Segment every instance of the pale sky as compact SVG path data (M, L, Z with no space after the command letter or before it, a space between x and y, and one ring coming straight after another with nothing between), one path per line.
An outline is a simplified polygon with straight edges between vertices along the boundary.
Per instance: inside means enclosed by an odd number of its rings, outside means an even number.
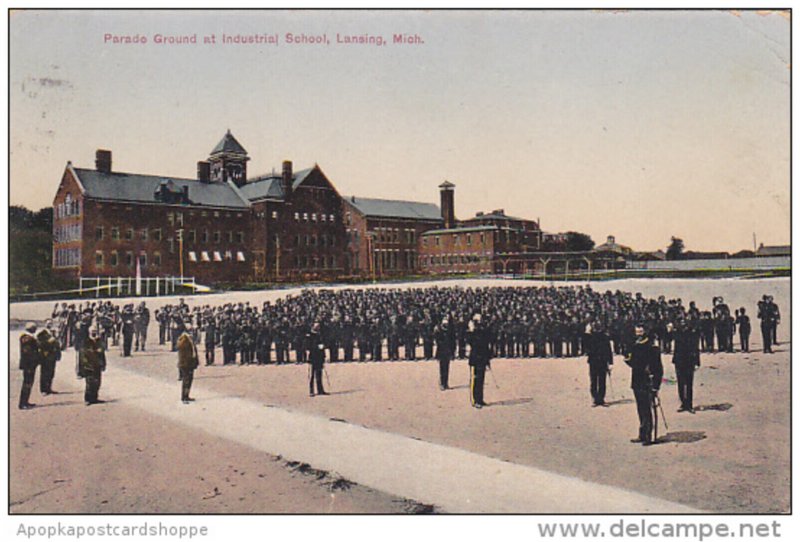
M438 184L446 179L456 184L456 215L461 219L502 207L508 214L540 220L544 231L583 231L600 244L609 234L638 250L665 249L673 235L683 238L688 250L737 250L751 248L753 232L765 245L790 243L790 22L785 14L655 11L615 13L586 11L360 12L155 12L27 11L11 16L10 41L11 160L10 203L37 209L50 205L66 162L92 168L96 148L111 148L116 171L189 177L229 128L250 154L249 174L267 173L289 158L297 170L318 163L342 194L438 202ZM279 34L279 46L220 44L222 34ZM383 36L386 46L336 44L336 34ZM156 34L197 35L197 45L161 45L152 42ZM330 45L286 44L285 34L327 35ZM146 36L146 45L103 43L106 34ZM419 34L425 43L408 46L391 44L393 33ZM201 43L209 34L216 34L217 45Z

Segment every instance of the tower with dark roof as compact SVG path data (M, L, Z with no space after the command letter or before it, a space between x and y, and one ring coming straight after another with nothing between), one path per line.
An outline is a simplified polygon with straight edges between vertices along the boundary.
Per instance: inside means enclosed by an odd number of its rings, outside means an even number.
M224 183L230 180L240 187L244 185L247 181L247 162L249 158L245 149L228 130L220 141L211 152L208 161L210 165L210 181Z

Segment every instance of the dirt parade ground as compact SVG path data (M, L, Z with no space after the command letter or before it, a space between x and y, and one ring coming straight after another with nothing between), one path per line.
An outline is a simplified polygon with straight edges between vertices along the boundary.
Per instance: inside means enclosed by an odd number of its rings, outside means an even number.
M20 322L45 320L53 303L12 304L10 308L10 513L19 513L505 513L790 513L790 279L762 280L627 280L592 284L596 290L611 289L695 300L701 309L710 309L712 296L723 295L732 309L745 306L753 321L751 353L731 353L703 354L695 380L695 414L675 412L680 407L670 355L662 356L665 372L661 395L668 428L660 426L661 443L647 448L629 443L639 429L627 365L616 355L605 408L591 408L587 358L494 359L486 383L487 409L470 408L467 361L452 362L450 391L439 391L436 361L326 363L330 396L308 397L308 365L202 366L196 371L192 405L181 404L175 354L159 344L153 323L147 350L123 359L119 347L110 347L100 395L108 403L85 406L82 381L75 377L75 351L67 350L58 365L54 387L60 394L42 397L34 387L32 411L16 409L22 377L18 369ZM782 311L775 354L762 354L756 304L763 294L772 294ZM293 292L285 290L184 298L190 306L250 300L255 305ZM437 282L439 286L525 285L546 283L487 281ZM151 311L176 299L147 299Z

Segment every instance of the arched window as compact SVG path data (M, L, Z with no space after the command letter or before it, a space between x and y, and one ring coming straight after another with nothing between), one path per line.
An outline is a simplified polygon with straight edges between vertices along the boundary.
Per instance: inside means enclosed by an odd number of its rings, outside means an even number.
M72 213L72 201L71 194L67 193L65 197L64 204L65 215L69 217Z

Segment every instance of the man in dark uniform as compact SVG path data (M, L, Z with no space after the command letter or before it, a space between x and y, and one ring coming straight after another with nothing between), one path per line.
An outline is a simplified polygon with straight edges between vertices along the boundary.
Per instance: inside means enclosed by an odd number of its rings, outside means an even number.
M130 357L133 342L134 332L134 324L135 316L132 304L130 304L125 306L121 316L122 318L123 352L123 357Z
M606 376L610 371L610 367L613 363L613 357L610 337L605 332L599 324L595 324L595 326L587 325L585 341L587 357L587 362L589 366L590 380L590 390L593 401L593 407L602 406L606 405L604 400L606 391Z
M677 379L678 391L681 406L678 411L694 413L693 402L693 382L695 369L700 366L699 338L696 332L689 327L684 321L680 320L677 324L675 336L675 345L673 357Z
M471 379L470 386L472 406L479 409L486 405L483 398L483 391L486 369L490 364L490 339L488 331L481 322L482 316L478 312L473 318L468 327L468 342L470 347L469 358L468 362L471 369Z
M749 352L749 339L751 332L751 325L749 317L746 313L744 306L736 312L736 317L735 324L739 331L741 351L746 353Z
M449 389L449 371L450 363L453 358L455 347L455 335L453 329L449 324L448 318L444 318L441 323L434 331L436 346L436 357L439 362L439 382L441 391Z
M780 345L779 344L777 338L777 327L780 322L780 311L778 305L774 302L774 298L770 295L768 298L768 305L772 315L771 343L776 346Z
M190 396L190 391L193 380L193 375L195 370L199 365L197 350L191 335L192 327L191 323L187 323L184 328L184 331L178 339L177 347L178 355L178 361L177 365L179 372L180 379L182 383L181 390L181 399L184 405L194 401Z
M320 330L320 326L319 322L314 322L310 331L306 336L306 347L308 350L308 360L310 365L309 378L309 396L315 396L314 387L316 381L316 395L329 395L324 389L322 381L322 377L325 354L325 347Z
M147 332L150 321L150 311L146 306L144 301L142 301L136 311L134 321L135 343L135 351L145 351L145 345L147 337Z
M638 437L630 441L648 446L653 443L653 422L655 402L655 397L658 393L663 375L663 368L660 357L660 350L644 332L644 327L639 323L635 328L635 335L636 339L624 361L632 368L632 378L631 387L635 396L640 423Z
M757 317L761 320L762 344L764 353L773 353L772 348L773 313L768 303L768 296L764 295L761 301L758 302L758 312Z
M23 379L18 406L19 409L26 410L34 407L35 405L29 401L31 392L35 378L35 372L37 367L41 361L41 354L38 341L35 336L37 326L31 322L26 324L25 330L20 337L20 360L19 367L23 374Z
M97 398L102 380L102 373L106 367L106 359L105 352L99 339L96 327L92 327L87 338L85 340L79 353L79 376L85 379L85 390L84 399L87 406L94 404L106 402Z
M61 351L59 342L53 329L53 324L52 320L47 320L44 328L36 336L41 357L40 387L40 391L43 395L56 394L57 392L52 389L52 383L54 378L57 361L61 359Z

